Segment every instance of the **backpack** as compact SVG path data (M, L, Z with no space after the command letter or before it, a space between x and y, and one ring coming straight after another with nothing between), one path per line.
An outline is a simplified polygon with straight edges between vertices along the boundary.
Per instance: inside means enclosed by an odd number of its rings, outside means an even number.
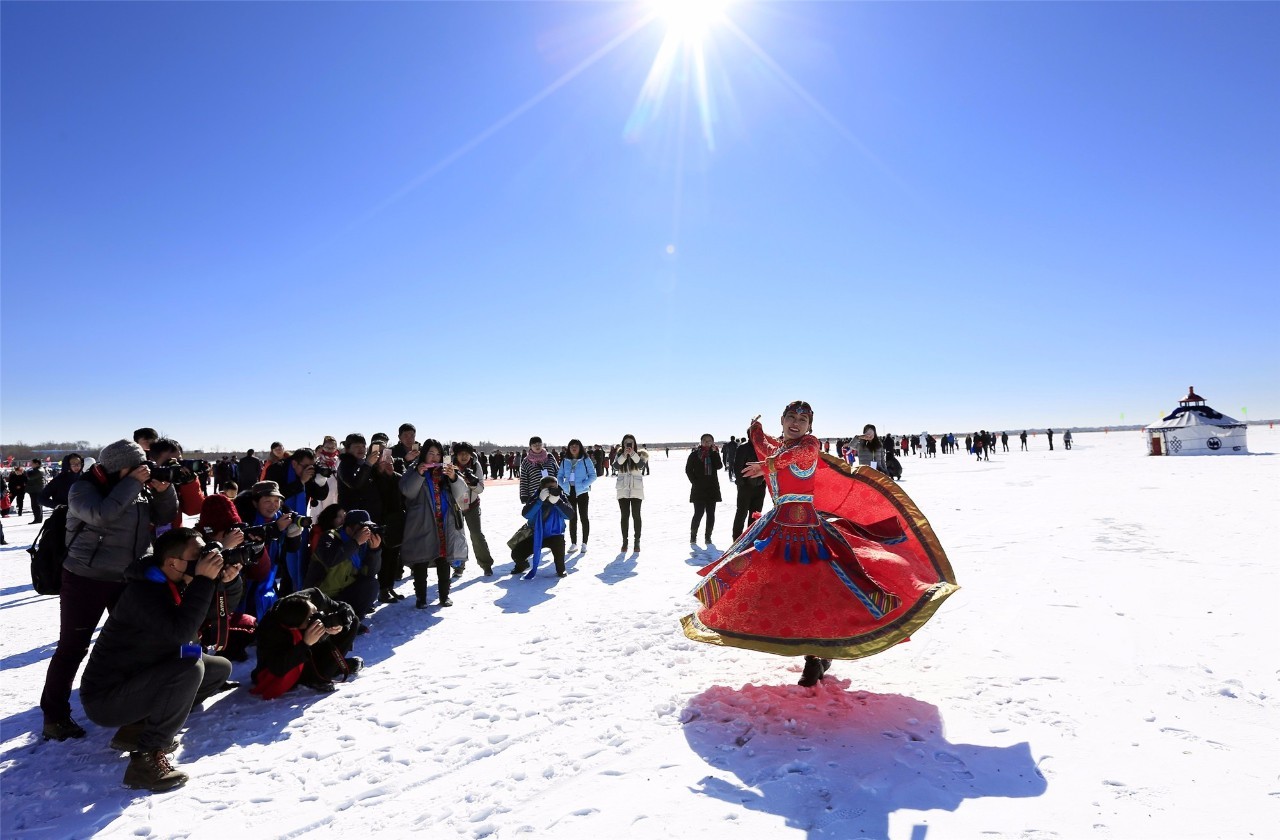
M31 575L33 589L40 595L60 595L62 566L71 546L84 528L84 522L80 523L69 544L65 540L68 505L59 505L50 512L31 547L27 549L31 557Z

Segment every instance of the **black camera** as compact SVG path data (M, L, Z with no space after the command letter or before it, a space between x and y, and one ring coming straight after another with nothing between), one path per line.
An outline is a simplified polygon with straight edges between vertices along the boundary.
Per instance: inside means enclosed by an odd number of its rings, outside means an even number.
M176 483L182 471L181 464L167 464L162 466L153 461L147 461L145 465L149 468L150 474L150 479L163 482Z
M344 627L346 623L346 616L342 610L335 610L325 613L318 612L313 615L313 619L318 620L327 628Z
M223 547L222 544L216 541L208 541L200 550L196 558L188 563L185 575L194 577L196 573L196 567L200 561L213 554L222 551Z
M211 466L208 461L201 459L183 459L181 462L182 466L194 474L199 475L203 475L210 472Z
M236 523L233 527L242 532L247 540L255 542L262 543L275 538L271 532L279 533L279 529L270 524L256 525L252 526L242 522Z
M316 464L315 469L316 474L325 478L331 477L334 473L334 469L329 467Z
M196 474L181 462L160 465L153 461L147 461L146 465L150 471L150 480L165 482L180 486L196 480Z
M233 549L224 549L222 553L224 561L224 567L229 566L242 566L247 564L250 558L250 550L248 544L243 544Z
M384 532L384 526L380 524L372 522L366 522L362 523L353 523L353 527L359 528L360 527L368 528L371 534L381 536Z
M303 529L310 528L313 524L313 518L309 516L305 516L294 514L293 519L294 524Z

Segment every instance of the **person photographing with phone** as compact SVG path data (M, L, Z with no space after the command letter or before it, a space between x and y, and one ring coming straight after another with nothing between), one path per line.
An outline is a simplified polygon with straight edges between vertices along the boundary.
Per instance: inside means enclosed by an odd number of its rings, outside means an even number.
M399 486L405 505L404 535L401 547L401 561L412 567L417 609L426 609L427 576L431 567L436 569L440 607L450 607L453 603L449 597L452 563L464 564L468 556L462 516L456 498L455 483L462 481L455 464L443 464L443 446L437 441L429 439L423 443L419 460L409 468L399 480Z
M81 683L81 699L89 718L100 725L120 727L111 743L114 748L131 753L123 784L131 788L165 792L188 781L187 775L175 769L168 755L178 746L174 740L195 704L219 692L238 687L238 683L228 682L232 664L225 658L204 653L197 639L225 565L219 543L206 544L193 528L173 528L156 539L154 552L134 562L126 572L126 586L95 643Z
M345 439L345 451L339 458L338 472L339 488L338 503L348 511L358 509L369 511L375 522L382 520L382 503L374 477L375 468L383 459L383 453L387 448L385 442L375 438L370 445L360 433L352 433ZM386 460L391 461L389 451Z
M625 434L613 462L617 498L620 510L622 539L621 553L626 555L629 545L629 521L634 523L634 552L638 554L641 549L641 533L642 527L641 508L644 497L644 474L648 459L648 453L639 448L633 435Z

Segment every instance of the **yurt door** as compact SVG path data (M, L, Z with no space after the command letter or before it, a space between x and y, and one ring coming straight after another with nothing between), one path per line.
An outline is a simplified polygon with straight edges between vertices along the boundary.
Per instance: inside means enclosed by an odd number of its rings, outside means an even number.
M1151 440L1151 454L1156 456L1163 455L1162 448L1162 439L1160 435L1152 435Z

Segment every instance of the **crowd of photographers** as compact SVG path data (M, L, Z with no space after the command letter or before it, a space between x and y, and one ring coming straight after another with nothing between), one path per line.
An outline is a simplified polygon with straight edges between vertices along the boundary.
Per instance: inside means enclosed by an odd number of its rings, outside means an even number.
M492 576L495 560L482 529L480 507L486 477L517 479L525 524L510 542L514 574L535 575L542 547L550 549L557 575L565 575L566 532L577 550L580 523L583 551L589 538L588 493L596 477L617 472L625 548L629 514L634 518L637 551L640 537L639 509L647 457L630 435L612 450L572 441L558 459L535 436L526 451L484 453L461 441L446 449L438 440L418 441L413 425L405 423L394 446L386 435L326 437L318 449L272 446L264 460L253 454L209 464L184 458L181 445L147 428L103 448L96 459L69 454L55 482L54 511L41 537L54 530L61 562L60 632L41 696L44 739L63 740L87 735L72 718L70 700L75 674L88 655L79 693L86 716L99 725L117 728L110 746L130 755L123 782L131 788L164 791L188 780L170 758L189 713L206 698L240 686L230 679L233 661L245 661L256 647L251 692L268 700L300 686L327 693L362 668L362 660L351 653L376 605L404 599L394 588L410 566L417 608L426 608L430 570L435 569L439 607L451 607L450 586L473 556L482 575ZM90 652L91 638L105 614L108 618ZM198 517L194 527L184 527L184 517Z

